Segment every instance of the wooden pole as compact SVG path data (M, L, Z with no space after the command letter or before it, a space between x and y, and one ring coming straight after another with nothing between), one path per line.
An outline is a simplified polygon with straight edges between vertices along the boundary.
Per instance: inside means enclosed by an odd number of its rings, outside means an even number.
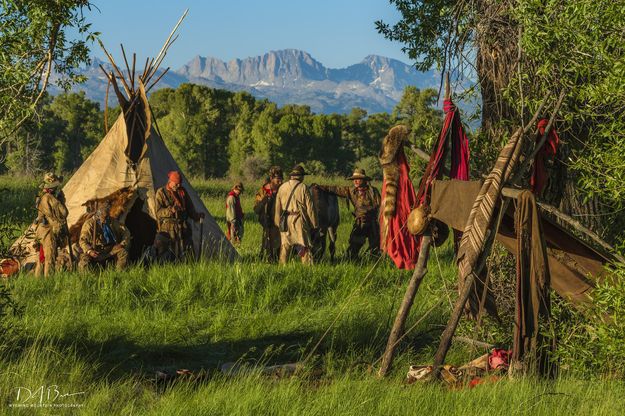
M387 342L386 348L378 375L380 377L385 377L391 367L398 341L402 337L405 323L420 285L427 271L427 264L431 242L431 235L429 234L423 235L417 263L414 271L410 280Z
M440 373L440 368L444 361L451 344L451 342L469 296L476 277L475 273L471 273L465 280L462 290L453 310L449 321L442 335L440 344L434 358L434 379L436 379Z

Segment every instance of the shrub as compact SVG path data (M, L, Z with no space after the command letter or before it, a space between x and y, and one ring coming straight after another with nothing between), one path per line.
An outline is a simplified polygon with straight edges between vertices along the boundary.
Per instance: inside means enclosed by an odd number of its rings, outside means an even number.
M256 156L248 156L245 160L241 169L243 176L246 180L257 180L264 177L267 173L270 166L269 161L262 157Z
M318 160L311 160L306 162L302 163L302 167L303 166L307 175L327 176L327 171L326 167L324 163Z
M622 379L625 375L625 310L625 266L622 265L611 270L613 279L607 279L597 285L592 294L593 299L591 305L583 311L572 309L570 304L564 301L554 302L553 314L558 343L556 354L562 369L579 376L594 378L608 376Z
M359 160L356 164L356 167L364 169L366 172L366 174L375 180L381 180L383 176L382 168L377 157L375 156L369 156Z

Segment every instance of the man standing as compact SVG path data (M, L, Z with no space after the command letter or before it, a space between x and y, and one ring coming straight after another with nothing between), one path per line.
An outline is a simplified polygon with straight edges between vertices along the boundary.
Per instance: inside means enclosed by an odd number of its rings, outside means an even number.
M369 252L376 255L379 254L379 248L380 240L378 216L381 198L379 191L375 188L369 185L371 178L367 176L364 169L355 169L352 176L347 179L353 181L353 187L345 186L331 186L317 185L320 189L348 199L354 207L353 214L355 218L349 241L348 256L353 260L358 258L360 250L367 239L368 240Z
M289 173L290 179L279 188L277 193L274 217L274 222L281 234L280 264L286 264L291 249L295 249L303 264L312 264L313 260L311 251L312 245L311 233L318 227L318 223L309 189L303 182L305 172L302 166L298 165Z
M281 168L277 166L272 166L269 171L269 179L258 191L255 198L254 210L263 229L262 253L272 262L276 262L279 258L280 246L280 232L278 228L274 223L275 209L275 203L277 192L283 181L283 172Z
M174 253L179 260L188 252L193 253L192 230L187 222L190 217L193 221L198 221L204 217L204 213L198 213L195 208L186 190L181 184L182 178L180 172L176 171L172 171L168 173L168 182L165 186L158 189L155 196L156 208L156 213L159 231L167 233L172 241Z
M90 264L101 263L111 258L115 259L117 271L122 270L127 266L128 258L128 252L130 244L130 233L126 227L120 223L117 219L110 217L110 202L102 202L97 208L95 214L84 223L81 230L80 239L80 246L82 250L78 266L80 271L84 272Z
M244 216L240 200L240 196L243 191L243 185L241 182L237 182L229 193L226 199L226 213L227 231L226 235L229 241L231 241L235 246L239 246L243 237L244 229L243 220Z
M36 237L40 244L40 253L35 271L35 275L48 277L54 272L57 259L59 245L64 245L63 238L67 238L67 222L68 211L65 205L65 199L63 193L59 188L62 181L62 177L57 176L53 173L46 173L44 176L43 190L36 203L38 213L35 223L37 224L36 233Z

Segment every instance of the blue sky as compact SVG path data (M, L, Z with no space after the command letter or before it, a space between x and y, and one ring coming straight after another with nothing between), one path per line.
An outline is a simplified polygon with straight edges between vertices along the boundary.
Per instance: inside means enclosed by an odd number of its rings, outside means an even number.
M224 60L260 55L271 50L291 48L305 50L326 66L332 68L341 68L358 62L371 53L398 59L406 63L411 63L402 51L400 44L386 40L375 31L374 21L380 19L393 23L399 19L399 12L386 0L232 0L226 1L206 0L152 1L92 0L97 7L86 13L87 20L92 22L92 29L101 32L101 39L113 56L121 59L119 44L123 43L127 53L137 52L138 62L145 62L145 57L156 55L173 26L185 9L189 7L189 13L181 27L179 38L170 50L162 66L177 69L196 55L211 56ZM104 57L98 44L92 46L93 56Z

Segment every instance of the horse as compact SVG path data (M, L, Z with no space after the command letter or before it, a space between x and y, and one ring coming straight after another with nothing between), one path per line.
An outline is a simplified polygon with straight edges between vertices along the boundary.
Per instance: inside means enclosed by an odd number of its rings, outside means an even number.
M325 252L326 246L326 235L329 240L329 250L331 261L334 262L336 250L337 230L339 223L339 211L338 196L325 191L314 185L310 187L313 200L313 204L317 215L319 228L313 237L313 257L315 261L320 261Z

